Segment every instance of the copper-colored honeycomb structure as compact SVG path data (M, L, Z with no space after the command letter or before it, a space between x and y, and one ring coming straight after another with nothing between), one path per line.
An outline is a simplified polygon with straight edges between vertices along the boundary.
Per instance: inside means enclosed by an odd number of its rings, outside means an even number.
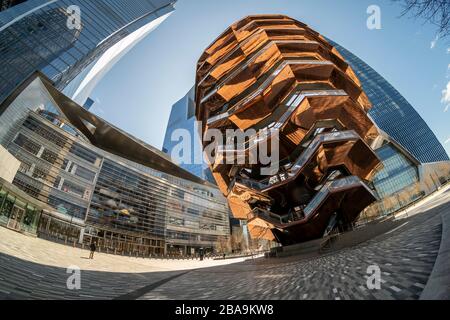
M381 162L370 146L379 134L367 113L371 105L356 75L336 49L322 36L302 23L283 15L259 15L247 17L232 25L207 48L198 61L196 79L196 118L202 122L202 135L213 129L218 129L225 134L227 129L240 130L255 129L270 134L250 136L244 148L217 147L210 165L214 177L220 189L227 198L235 218L248 220L248 226L252 237L276 241L285 245L321 238L335 228L345 228L353 223L363 209L377 199L368 185ZM279 146L279 169L270 176L261 175L263 164L247 161L233 164L223 160L230 154L249 157L250 149L263 141L270 145L274 138ZM272 128L278 128L278 134L274 136Z

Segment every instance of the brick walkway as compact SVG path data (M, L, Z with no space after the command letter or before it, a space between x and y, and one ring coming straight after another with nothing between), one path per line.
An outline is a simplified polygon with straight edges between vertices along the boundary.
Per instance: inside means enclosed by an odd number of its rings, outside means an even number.
M107 299L116 298L139 299L417 299L425 286L434 264L439 249L441 233L441 213L450 212L450 191L426 205L429 210L405 220L401 227L356 247L307 261L297 261L293 258L279 259L258 259L229 264L233 261L158 261L99 254L94 261L86 260L88 252L37 239L29 238L0 227L0 299ZM70 265L78 265L82 270L81 290L68 290L66 286L67 275L66 268ZM366 285L367 267L375 264L381 268L381 290L369 290Z
M245 263L193 271L177 279L176 286L169 282L155 289L141 298L146 299L313 299L418 299L425 286L434 264L440 246L441 220L438 214L430 213L427 220L418 225L414 225L412 220L396 233L379 240L375 239L357 247L334 254L302 262L271 263L266 261L259 263ZM378 265L381 270L381 290L367 290L367 268L371 265ZM450 211L450 204L445 208Z
M25 236L2 227L0 227L0 299L90 299L115 298L138 290L146 286L185 272L189 270L229 264L235 262L245 261L244 259L222 260L218 261L210 260L201 261L195 260L159 260L127 257L96 253L94 261L87 259L89 251L70 247L41 239ZM74 265L81 269L81 290L73 291L67 289L66 283L69 276L66 269Z

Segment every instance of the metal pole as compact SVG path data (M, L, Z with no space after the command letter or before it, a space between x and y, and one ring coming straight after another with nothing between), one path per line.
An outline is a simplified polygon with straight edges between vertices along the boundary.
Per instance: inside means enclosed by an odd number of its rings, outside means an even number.
M73 213L71 213L71 217L69 225L68 232L67 231L66 235L67 237L69 232L70 233L71 228L73 220Z

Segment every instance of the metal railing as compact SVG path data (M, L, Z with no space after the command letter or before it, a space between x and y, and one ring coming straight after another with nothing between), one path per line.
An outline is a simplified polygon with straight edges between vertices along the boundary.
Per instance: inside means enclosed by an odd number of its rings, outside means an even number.
M296 161L292 163L286 168L285 167L286 172L274 175L259 181L250 178L236 177L234 181L252 189L254 189L260 192L264 192L282 185L296 178L303 170L318 150L320 146L326 143L333 143L343 141L347 141L360 139L359 135L353 130L348 130L346 131L340 131L328 133L323 133L316 136L304 152L298 157Z
M285 225L303 220L307 220L316 213L325 200L329 197L330 194L343 190L359 187L363 187L375 198L376 198L373 192L356 176L351 176L327 181L320 190L307 205L303 211L304 215L302 218L293 221L289 221L289 215L282 216L260 208L255 208L252 212L248 214L248 220L251 220L255 218L260 218L270 223L271 222L278 225Z

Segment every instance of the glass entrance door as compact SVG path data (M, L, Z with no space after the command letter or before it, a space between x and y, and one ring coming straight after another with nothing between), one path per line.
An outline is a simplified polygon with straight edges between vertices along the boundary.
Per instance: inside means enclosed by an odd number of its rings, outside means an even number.
M24 209L17 206L14 206L10 216L10 218L7 225L8 228L13 229L19 231L20 229L22 219L24 215L25 210Z

